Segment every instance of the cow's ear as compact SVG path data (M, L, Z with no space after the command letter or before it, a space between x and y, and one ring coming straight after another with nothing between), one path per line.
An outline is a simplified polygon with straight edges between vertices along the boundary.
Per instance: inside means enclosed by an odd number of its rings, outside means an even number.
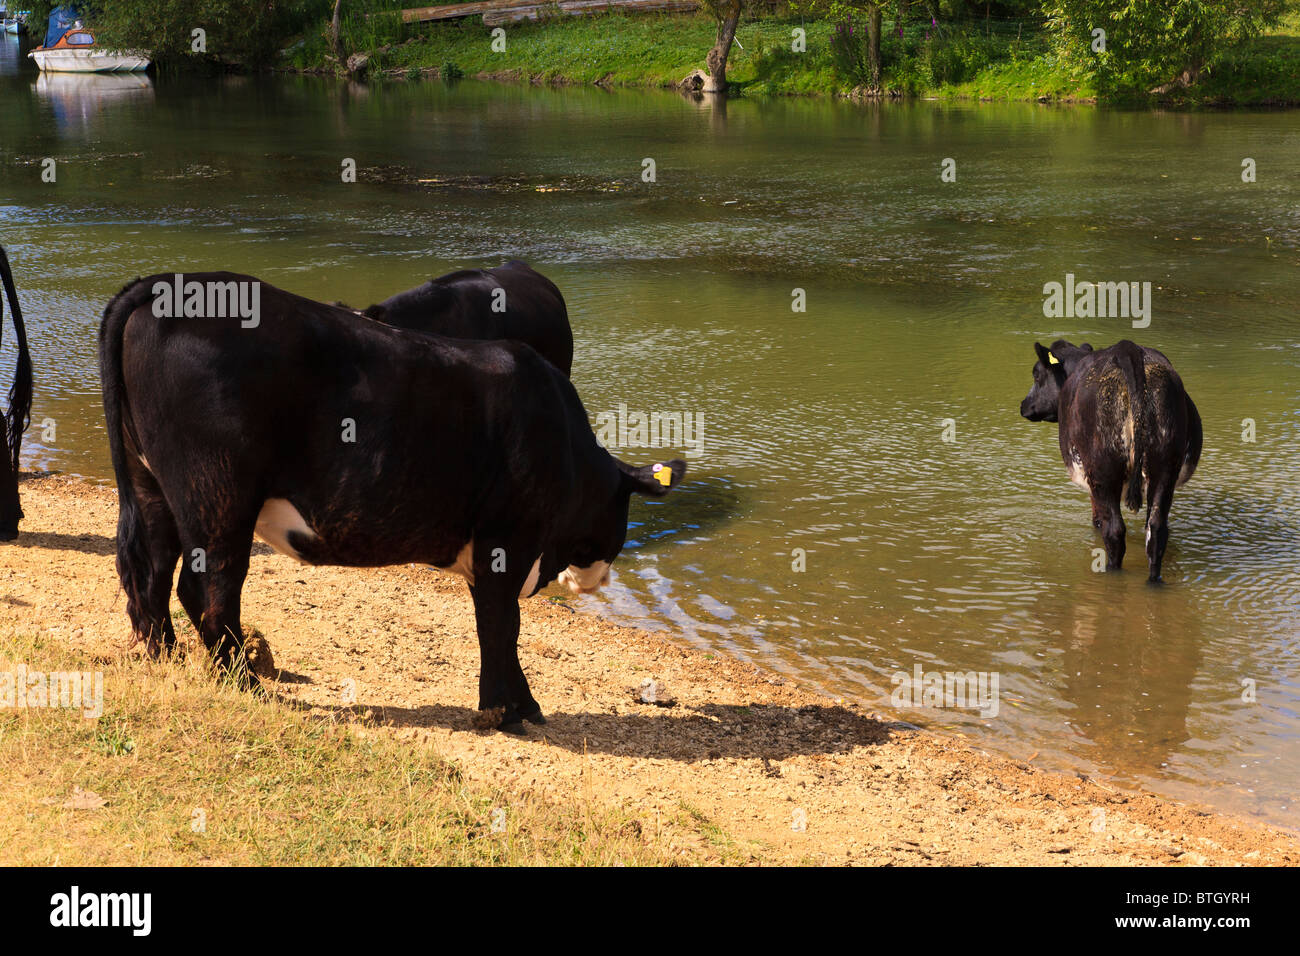
M375 304L366 308L361 314L369 318L383 322L386 315L386 309L383 305Z
M662 497L679 484L686 472L686 462L676 459L667 462L641 467L637 467L618 461L618 466L622 475L623 486L630 492L634 492L649 496Z
M1085 342L1080 345L1079 348L1084 351L1091 352L1095 349L1090 344Z
M1036 341L1034 347L1039 360L1044 366L1049 366L1054 363L1050 351L1045 347Z

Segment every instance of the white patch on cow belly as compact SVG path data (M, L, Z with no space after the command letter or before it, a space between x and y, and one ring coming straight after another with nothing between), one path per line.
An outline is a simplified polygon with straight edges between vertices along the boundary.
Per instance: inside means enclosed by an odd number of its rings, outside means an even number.
M609 576L610 563L598 560L585 569L570 565L558 576L560 581L568 587L573 594L591 593L608 582Z
M1067 468L1068 477L1071 482L1087 490L1091 490L1081 459L1077 451L1072 449L1071 454L1071 460Z
M272 498L265 501L258 515L255 530L256 535L276 551L301 562L303 557L288 543L288 534L293 531L313 538L317 537L316 533L309 527L300 513L286 498Z
M540 576L540 565L541 555L534 561L529 574L520 592L520 599L529 597L537 587L537 583Z
M453 564L447 570L458 574L465 578L471 587L474 583L473 558L473 539L471 538L459 551Z

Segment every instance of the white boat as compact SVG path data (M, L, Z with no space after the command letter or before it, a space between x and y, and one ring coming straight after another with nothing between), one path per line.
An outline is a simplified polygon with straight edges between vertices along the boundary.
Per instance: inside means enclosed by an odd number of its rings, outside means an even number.
M42 71L73 73L108 73L145 71L151 62L149 58L138 53L109 51L101 49L87 50L63 50L57 49L45 50L39 48L28 53Z
M26 22L29 13L25 11L15 11L11 14L0 6L0 32L16 35L26 32Z
M92 73L136 72L146 70L150 63L149 55L143 52L107 50L97 44L93 33L76 21L74 25L60 36L53 46L41 46L27 53L44 72Z

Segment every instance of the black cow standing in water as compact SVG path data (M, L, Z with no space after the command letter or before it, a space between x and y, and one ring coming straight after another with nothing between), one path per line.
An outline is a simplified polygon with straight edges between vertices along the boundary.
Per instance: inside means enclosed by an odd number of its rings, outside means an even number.
M18 487L18 472L22 436L29 424L33 390L32 370L24 324L8 260L4 250L0 246L0 276L9 305L16 336L17 358L14 377L8 396L9 411L0 421L0 480L0 541L12 541L18 536L18 524L22 517ZM3 331L3 300L0 300L0 335Z
M177 640L168 611L173 571L183 556L176 594L216 661L228 667L242 648L240 598L254 533L282 553L312 565L379 566L413 562L454 570L468 579L475 610L481 657L479 707L498 715L501 728L520 733L523 720L544 720L518 662L519 601L557 578L578 593L601 587L625 541L630 494L663 496L679 483L686 469L679 459L644 467L627 466L600 447L578 395L565 375L525 343L463 341L396 328L226 272L148 277L130 284L107 305L98 348L107 428L119 496L117 566L134 632L154 654Z
M362 314L389 325L461 339L489 340L510 339L526 342L563 373L570 376L573 356L573 338L564 299L556 285L520 260L511 260L502 266L488 269L463 270L439 277L365 309Z
M1160 352L1125 340L1103 350L1058 340L1049 349L1035 342L1038 359L1033 369L1033 384L1019 411L1029 421L1059 421L1059 448L1071 480L1091 493L1093 525L1102 531L1109 570L1120 570L1125 552L1125 531L1120 498L1131 511L1140 511L1145 493L1147 504L1145 544L1150 581L1159 581L1168 538L1168 516L1175 488L1186 482L1195 470L1203 447L1200 415L1168 358Z

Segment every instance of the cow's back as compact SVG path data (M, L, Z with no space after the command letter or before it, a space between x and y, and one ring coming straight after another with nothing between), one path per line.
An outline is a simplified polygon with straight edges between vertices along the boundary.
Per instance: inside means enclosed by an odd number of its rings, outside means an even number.
M1088 354L1069 378L1061 391L1059 440L1063 460L1073 477L1079 472L1097 473L1116 462L1121 463L1120 478L1128 479L1138 460L1138 444L1142 443L1142 468L1149 473L1156 467L1179 467L1189 452L1189 400L1180 377L1166 357L1156 350L1134 346L1126 352L1119 345ZM1141 375L1135 375L1136 369L1125 369L1124 362L1141 364ZM1199 458L1199 417L1195 454ZM1141 394L1135 395L1135 379Z
M399 294L365 310L365 315L392 326L459 339L478 340L511 339L528 344L567 376L572 371L573 339L564 298L554 283L517 259L498 268L466 270L451 273Z

